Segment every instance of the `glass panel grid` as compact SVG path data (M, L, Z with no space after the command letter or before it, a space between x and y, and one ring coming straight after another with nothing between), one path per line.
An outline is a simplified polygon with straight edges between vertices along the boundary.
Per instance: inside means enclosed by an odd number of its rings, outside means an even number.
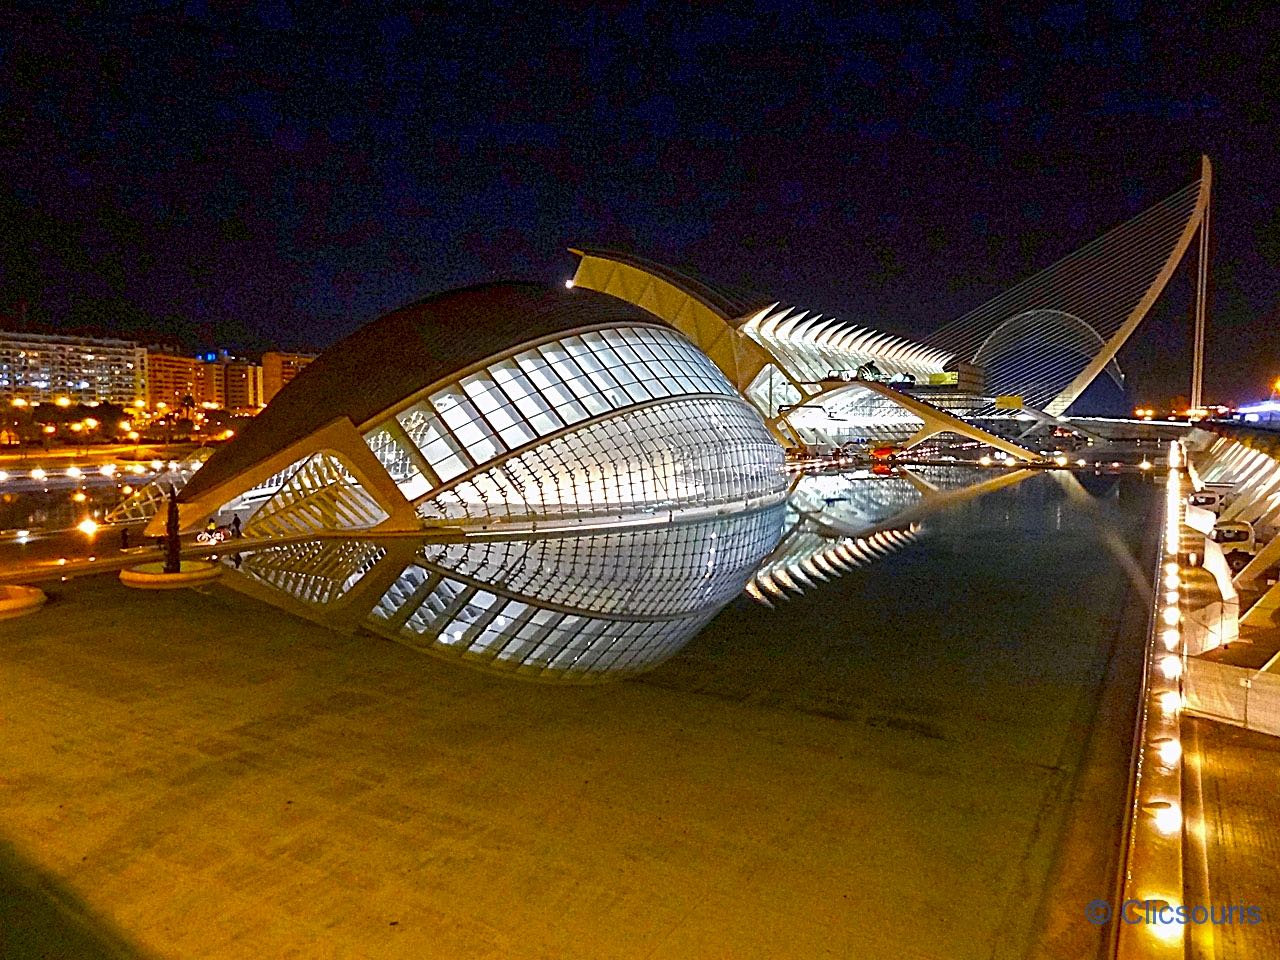
M782 490L785 483L781 451L753 412L738 402L709 398L697 398L628 411L524 452L421 503L418 511L427 518L468 519L520 519L624 515L727 503Z

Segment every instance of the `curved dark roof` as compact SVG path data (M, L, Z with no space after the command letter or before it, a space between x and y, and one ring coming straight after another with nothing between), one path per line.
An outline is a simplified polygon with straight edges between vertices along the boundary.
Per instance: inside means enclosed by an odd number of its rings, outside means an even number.
M365 326L328 349L289 382L235 439L216 450L182 490L179 500L193 500L344 414L357 426L443 377L521 344L578 327L609 323L660 323L652 314L614 298L583 289L570 291L531 284L499 282L445 292L394 311Z
M638 256L621 252L595 248L580 248L570 252L630 265L665 280L695 298L727 320L735 320L773 304L777 301L761 294L718 282L708 281L687 270L681 270Z

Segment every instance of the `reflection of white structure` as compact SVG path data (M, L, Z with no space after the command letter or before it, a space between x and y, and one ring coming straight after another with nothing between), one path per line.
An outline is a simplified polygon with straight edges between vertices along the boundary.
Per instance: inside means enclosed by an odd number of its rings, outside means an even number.
M180 491L190 479L202 466L212 452L212 448L198 448L182 460L166 464L167 469L128 496L109 511L106 517L107 523L130 523L150 519L159 512L164 512L170 486Z
M299 374L235 440L215 453L180 493L183 528L191 529L211 515L237 513L249 535L286 535L333 529L416 529L424 524L539 526L593 519L630 520L710 510L749 508L779 501L785 493L781 451L757 415L716 367L682 335L639 309L587 292L570 293L517 284L494 284L441 295L390 314L332 348Z
M274 546L246 555L232 584L257 596L331 625L368 629L418 649L490 670L541 681L584 683L624 677L651 668L679 650L726 603L738 595L761 560L778 541L781 506L711 520L587 535L423 544L412 538L365 540L331 538Z
M1016 483L1032 475L1032 471L1003 472L975 482L972 468L924 467L901 471L893 477L879 477L865 471L800 476L787 503L784 531L779 543L746 586L749 596L771 606L771 598L786 599L824 581L877 562L915 542L922 530L920 521L932 513Z

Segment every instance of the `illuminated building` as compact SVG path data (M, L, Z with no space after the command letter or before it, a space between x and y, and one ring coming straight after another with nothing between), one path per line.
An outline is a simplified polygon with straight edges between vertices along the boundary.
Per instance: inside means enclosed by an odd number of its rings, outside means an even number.
M580 260L569 288L601 292L643 308L688 336L753 404L779 439L791 446L840 445L861 440L889 441L911 447L944 433L955 434L1026 461L1037 456L1003 434L1024 437L1032 429L1052 429L1095 381L1124 386L1116 356L1161 294L1198 234L1201 239L1201 261L1212 178L1207 157L1196 181L919 342L758 295L747 294L625 252L593 249L573 250Z
M329 349L291 381L236 438L213 453L180 493L182 524L188 530L214 516L236 512L249 536L339 529L388 531L440 526L544 530L590 522L650 522L765 507L782 501L786 488L783 453L758 414L709 359L684 336L645 311L591 291L553 290L526 284L496 283L441 294L389 314Z
M146 396L147 382L145 350L132 341L112 339L10 332L0 332L0 397L50 402L64 396L75 402L107 402L127 404Z
M149 349L146 353L147 383L146 401L149 408L179 410L183 408L185 398L190 398L197 404L204 398L203 365L199 359Z
M263 392L263 368L259 365L242 359L231 359L217 364L221 369L224 401L222 405L228 410L238 413L257 413L265 404Z
M271 351L262 354L262 402L267 403L307 365L315 359L314 355Z

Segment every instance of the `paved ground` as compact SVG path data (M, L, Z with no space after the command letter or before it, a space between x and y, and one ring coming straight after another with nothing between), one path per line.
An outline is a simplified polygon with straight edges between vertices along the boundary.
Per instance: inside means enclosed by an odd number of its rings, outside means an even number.
M1188 717L1182 721L1187 760L1189 838L1187 863L1188 903L1205 903L1220 907L1231 904L1260 907L1262 922L1255 925L1218 925L1192 930L1193 955L1199 960L1240 960L1280 957L1280 739L1205 719Z
M20 946L66 936L66 956L121 955L180 957L794 957L997 958L1023 955L1056 915L1067 918L1109 889L1104 880L1062 883L1058 850L1068 836L1105 848L1120 812L1115 778L1095 778L1081 820L1067 817L1130 582L1107 548L1116 539L1039 480L964 508L916 547L771 612L743 600L731 605L686 652L642 681L580 690L528 685L471 671L368 636L341 637L216 587L212 592L129 593L107 577L65 583L36 618L0 624L0 835L4 881L30 905L31 921L4 925L1 955L40 956Z

